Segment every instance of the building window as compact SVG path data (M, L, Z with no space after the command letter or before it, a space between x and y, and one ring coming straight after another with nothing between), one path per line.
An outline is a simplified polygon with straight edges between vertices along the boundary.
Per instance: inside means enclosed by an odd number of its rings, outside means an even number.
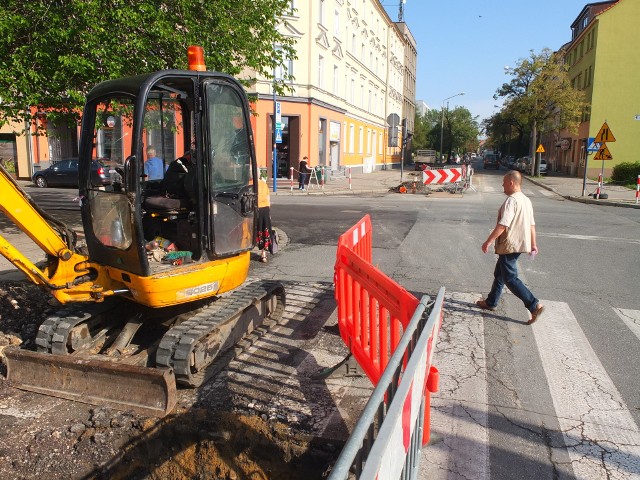
M318 86L321 90L324 86L324 59L322 55L319 55L318 60Z
M355 105L355 81L353 78L351 81L350 104Z
M371 129L367 129L367 143L366 147L367 155L371 155L371 142L372 134Z
M338 9L334 10L334 35L339 38L340 32L340 13Z
M337 65L334 65L333 70L333 93L338 96L339 86L339 70Z
M276 46L276 51L278 55L282 60L282 65L277 66L274 71L274 78L280 80L284 79L290 81L293 74L293 63L291 59L287 56L285 51L279 46Z
M354 33L352 34L351 51L352 55L355 57L357 52L356 51L356 34Z
M354 124L350 124L349 143L349 151L352 155L354 153L355 135L355 129Z
M345 138L342 139L343 149L343 153L347 153L347 139ZM346 136L347 128L347 123L345 122L343 122L343 133L344 131Z
M362 154L364 150L364 131L363 127L359 127L359 154Z
M288 6L286 11L289 15L293 15L296 13L296 9L295 4L296 4L296 0L289 0Z
M320 0L319 3L319 24L324 25L325 19L325 0Z

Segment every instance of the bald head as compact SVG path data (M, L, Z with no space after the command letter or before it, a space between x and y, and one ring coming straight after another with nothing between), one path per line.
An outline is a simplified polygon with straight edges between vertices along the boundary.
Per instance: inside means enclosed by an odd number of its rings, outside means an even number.
M522 177L519 171L511 170L503 176L503 188L505 194L510 195L521 190Z

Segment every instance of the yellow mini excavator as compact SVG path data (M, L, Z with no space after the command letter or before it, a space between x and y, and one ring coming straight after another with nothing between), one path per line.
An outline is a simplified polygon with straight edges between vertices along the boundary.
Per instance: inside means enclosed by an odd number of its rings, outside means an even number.
M205 71L201 47L189 47L190 70L169 70L103 82L89 92L83 113L79 147L79 193L84 234L82 246L72 230L40 209L4 170L0 171L0 209L48 255L45 264L35 264L0 236L0 252L35 283L50 291L63 305L56 314L43 319L36 338L36 352L21 348L5 349L8 380L20 389L157 416L167 415L176 405L176 385L198 386L212 374L220 356L265 320L279 320L284 310L285 295L283 285L272 282L246 283L254 238L258 173L248 103L241 85L229 75ZM92 185L92 162L94 158L107 158L116 165L111 186ZM145 173L144 156L150 146L156 150L164 178L151 180Z

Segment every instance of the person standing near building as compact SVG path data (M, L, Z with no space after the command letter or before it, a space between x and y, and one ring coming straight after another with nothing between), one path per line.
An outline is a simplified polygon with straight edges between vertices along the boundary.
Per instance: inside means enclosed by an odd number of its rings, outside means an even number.
M516 296L522 301L531 314L528 324L534 323L544 311L544 307L518 277L517 261L521 253L530 253L534 256L538 252L533 208L530 200L521 191L522 175L516 171L511 171L503 177L503 190L508 197L499 209L497 224L482 246L482 251L487 254L490 246L495 242L495 253L499 255L494 272L494 279L491 290L486 299L479 300L475 303L481 308L487 310L495 310L505 285Z
M299 190L306 190L306 181L308 176L311 171L308 165L308 157L304 156L299 165Z
M256 243L261 253L261 261L266 264L267 260L267 251L269 250L273 253L271 242L272 242L272 228L270 214L270 195L269 188L265 179L259 177L258 184L258 216L256 238Z
M164 167L163 160L156 156L156 150L152 145L146 148L147 159L144 164L144 173L146 177L145 180L147 181L158 180L162 180L164 176Z

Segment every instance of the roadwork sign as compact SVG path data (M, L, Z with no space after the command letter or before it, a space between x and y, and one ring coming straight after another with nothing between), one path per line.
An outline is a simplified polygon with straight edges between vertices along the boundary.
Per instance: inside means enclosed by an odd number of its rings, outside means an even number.
M612 160L613 158L609 150L606 145L606 144L603 143L598 151L594 156L594 160Z
M449 169L423 170L423 184L434 184L453 183L459 181L462 175L462 168L453 168Z
M537 153L545 153L545 150L542 144L540 144L537 149L536 152Z
M601 128L595 137L595 142L601 143L610 142L615 142L616 140L607 123L605 121Z

